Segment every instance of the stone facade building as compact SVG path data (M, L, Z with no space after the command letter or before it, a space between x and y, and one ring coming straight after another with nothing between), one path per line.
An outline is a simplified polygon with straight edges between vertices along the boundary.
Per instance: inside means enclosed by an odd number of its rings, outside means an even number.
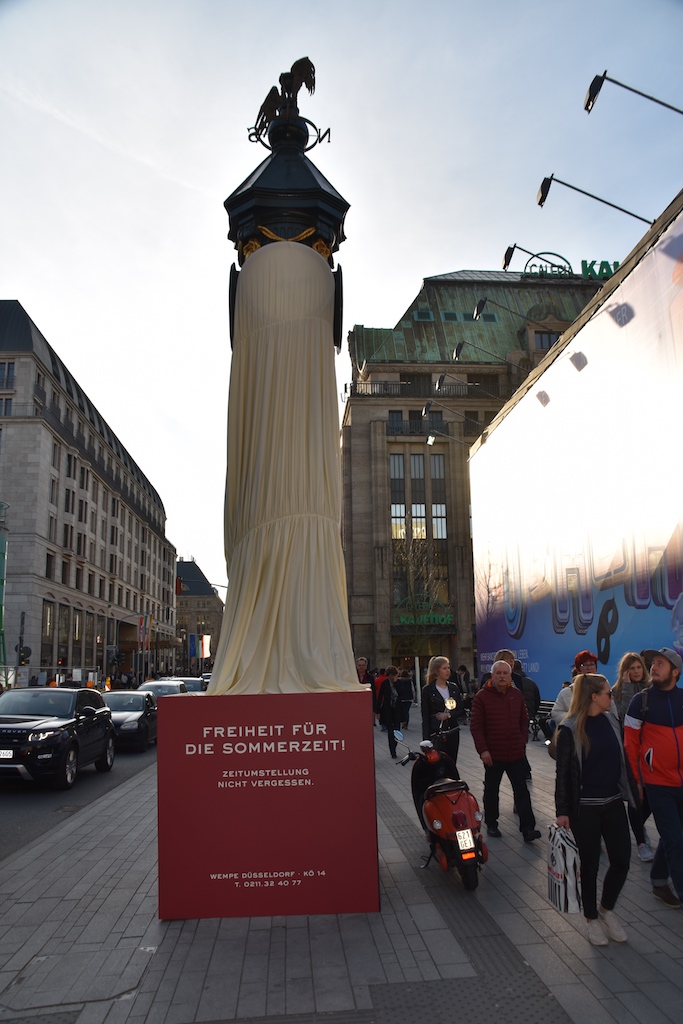
M469 448L480 435L485 440L487 425L598 289L599 282L583 280L566 269L533 266L527 273L464 271L429 278L394 329L372 329L357 325L348 335L353 379L348 387L342 425L343 512L342 522L352 636L355 654L367 656L372 666L411 665L417 656L423 668L432 655L447 655L454 667L463 662L471 672L476 666L474 573L486 573L486 565L472 566L468 461ZM524 480L517 480L513 463L492 500L500 503L502 517L508 501L524 501Z
M172 672L175 666L175 549L165 536L165 511L159 495L18 302L0 300L0 500L10 506L6 512L8 547L4 601L5 664L17 665L16 644L32 651L20 676L70 674L84 679L109 673L117 666L113 656L119 654L119 669L143 673Z
M176 611L177 625L177 635L182 645L180 655L183 674L199 674L203 671L210 671L221 629L224 606L214 586L210 584L196 562L179 559L176 566L177 582ZM201 660L197 638L207 634L210 638L210 656ZM195 637L194 655L192 651L191 636Z

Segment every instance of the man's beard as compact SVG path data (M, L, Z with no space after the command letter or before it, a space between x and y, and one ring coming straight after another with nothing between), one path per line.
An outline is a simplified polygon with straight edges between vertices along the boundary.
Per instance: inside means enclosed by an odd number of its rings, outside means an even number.
M673 682L676 682L673 678L673 669L674 668L670 667L666 679L658 679L652 678L652 684L657 688L662 689L666 689L670 687Z

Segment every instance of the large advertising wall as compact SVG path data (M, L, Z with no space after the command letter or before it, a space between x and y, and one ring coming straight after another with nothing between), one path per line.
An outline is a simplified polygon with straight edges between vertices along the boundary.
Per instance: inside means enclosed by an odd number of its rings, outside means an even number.
M678 214L654 245L604 301L474 453L470 462L479 668L484 672L500 646L514 650L546 699L553 698L570 674L575 654L586 647L598 654L600 670L614 683L619 657L626 651L673 645L683 656L683 474L681 470L683 381L683 214Z

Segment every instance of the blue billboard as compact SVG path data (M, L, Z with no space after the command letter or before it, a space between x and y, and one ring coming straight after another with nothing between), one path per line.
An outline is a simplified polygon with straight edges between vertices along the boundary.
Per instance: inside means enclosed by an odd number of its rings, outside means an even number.
M599 669L614 683L619 660L626 651L673 645L683 656L683 473L678 462L683 444L683 196L682 192L549 355L521 397L515 396L474 448L470 464L479 671L484 672L501 646L514 650L546 699L554 698L571 671L576 653L587 648L598 655Z

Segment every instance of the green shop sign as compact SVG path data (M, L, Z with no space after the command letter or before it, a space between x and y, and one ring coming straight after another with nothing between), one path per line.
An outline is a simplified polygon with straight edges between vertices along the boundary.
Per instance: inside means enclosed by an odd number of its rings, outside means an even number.
M392 621L393 626L415 627L454 626L454 615L440 602L424 595L413 599L407 598L402 601L393 612Z
M609 278L616 272L620 265L619 261L611 264L607 261L601 260L596 270L597 260L590 261L582 260L582 278L585 280L605 280Z

